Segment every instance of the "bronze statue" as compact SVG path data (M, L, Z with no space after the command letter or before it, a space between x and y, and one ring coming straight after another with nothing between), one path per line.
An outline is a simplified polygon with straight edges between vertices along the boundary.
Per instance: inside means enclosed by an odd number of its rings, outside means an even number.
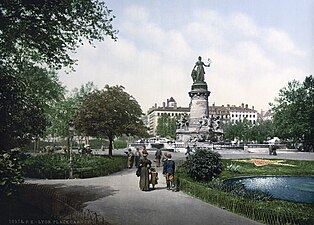
M202 60L201 56L199 56L198 59L198 61L196 62L191 74L193 81L193 83L204 83L204 75L205 73L204 66L206 67L210 67L210 63L211 63L210 59L208 59L208 65L205 64Z

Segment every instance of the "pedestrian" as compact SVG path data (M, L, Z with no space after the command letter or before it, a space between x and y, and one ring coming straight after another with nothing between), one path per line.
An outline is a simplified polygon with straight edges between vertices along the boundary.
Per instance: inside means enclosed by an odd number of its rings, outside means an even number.
M162 150L161 149L157 149L155 153L156 165L158 167L160 167L160 165L162 154Z
M136 148L136 150L134 154L135 164L136 169L139 165L139 161L141 157L141 152L140 154L139 148Z
M143 158L139 160L140 173L140 177L139 186L142 191L149 191L149 170L151 167L152 162L148 159L147 160L148 153L146 149L144 147L144 151L143 149L142 154Z
M189 145L187 145L186 150L186 151L185 155L189 155L186 157L190 156L191 151L192 151Z
M158 184L158 178L159 180L158 175L158 173L154 167L153 166L150 170L150 184L152 184L152 189L155 189L155 185Z
M172 189L170 188L174 188L174 181L175 167L175 163L172 159L171 160L172 156L169 152L167 155L167 159L164 163L163 169L163 173L166 179L167 189L170 190Z
M132 148L129 148L127 154L128 158L128 162L127 165L130 170L133 166L134 156L134 155L131 149Z

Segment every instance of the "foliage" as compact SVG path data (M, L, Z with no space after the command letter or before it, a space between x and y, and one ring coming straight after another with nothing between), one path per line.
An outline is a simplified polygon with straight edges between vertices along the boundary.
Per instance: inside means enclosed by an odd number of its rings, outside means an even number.
M34 91L32 95L28 93L29 89L26 82L21 81L15 74L8 71L1 71L0 76L0 103L1 101L0 110L0 147L1 151L10 149L24 144L30 141L34 137L42 134L46 126L47 121L44 115L44 109L39 99L33 97Z
M82 104L83 104L83 100L86 96L98 88L92 83L94 82L89 82L79 88L74 88L69 95L60 101L58 101L50 112L49 115L50 126L47 128L46 135L49 135L53 137L69 137L69 127L70 121L74 120L75 113L80 109Z
M21 170L21 160L22 156L19 149L11 149L13 150L3 151L0 155L0 193L4 194L5 195L10 195L14 192L15 188L16 185L21 183L23 180Z
M219 175L222 171L221 155L219 153L212 151L208 149L196 149L196 153L187 158L185 165L187 172L192 179L198 181L207 181L211 180Z
M126 148L127 146L127 142L125 140L117 139L114 141L114 148L119 149Z
M275 99L275 103L271 104L273 113L273 120L276 134L279 138L293 140L294 143L302 143L305 151L314 151L314 82L314 78L311 74L310 76L306 77L303 83L301 83L295 80L289 82L287 87L282 88L279 92L279 96Z
M243 121L239 121L234 124L230 123L227 123L223 124L224 135L225 139L229 140L233 140L235 139L243 141L245 143L252 142L263 143L267 138L272 137L274 136L273 131L272 125L272 121L270 120L258 120L256 124L251 124L249 121L245 120Z
M162 137L169 137L175 139L176 137L176 118L173 118L166 114L162 114L158 119L157 124L157 132L156 130L157 135L161 136Z
M0 2L0 19L1 23L0 32L0 64L16 69L21 62L25 61L33 63L46 64L58 69L64 66L72 65L76 61L71 58L70 53L74 53L76 49L87 41L91 44L94 40L103 41L106 35L115 40L117 32L113 28L111 23L114 17L110 15L112 11L108 9L104 2L88 0L82 0L70 1L66 0L52 1L48 0L34 1L19 1L15 0L11 1L6 0Z
M83 101L83 103L75 118L75 124L77 129L86 135L96 137L107 137L109 140L109 155L112 156L113 142L115 137L121 136L122 134L131 135L145 135L147 132L145 127L141 119L142 114L143 114L139 104L133 97L124 91L124 87L120 86L108 86L107 84L103 90L97 90L87 96Z
M67 155L56 153L52 153L48 154L40 154L34 155L25 160L23 170L25 177L47 179L63 179L68 178L69 174L69 159ZM110 158L102 156L73 154L73 161L72 161L74 177L78 177L82 178L108 175L108 174L119 171L126 168L126 160L127 160L125 156L117 156Z

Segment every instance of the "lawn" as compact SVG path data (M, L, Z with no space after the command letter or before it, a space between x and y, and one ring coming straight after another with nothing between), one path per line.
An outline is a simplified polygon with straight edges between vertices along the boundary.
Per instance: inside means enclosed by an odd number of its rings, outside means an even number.
M218 179L212 182L196 182L189 178L182 166L177 171L177 177L179 177L181 190L204 201L238 214L266 224L303 224L314 224L313 208L314 208L313 204L307 204L276 200L262 200L255 198L248 198L237 195L236 191L232 193L229 191L224 190L217 185L212 185L214 182L221 181L232 178L250 176L265 176L269 175L288 176L314 176L314 161L284 160L277 159L272 160L266 159L222 159L223 165L223 170Z

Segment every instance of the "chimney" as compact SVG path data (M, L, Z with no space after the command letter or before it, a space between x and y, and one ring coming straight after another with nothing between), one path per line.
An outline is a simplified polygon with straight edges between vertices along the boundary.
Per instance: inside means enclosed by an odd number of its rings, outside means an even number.
M213 103L212 105L214 108L215 104L215 103Z
M169 107L169 99L167 99L167 107Z
M246 103L245 108L248 109L248 104L247 105Z
M254 110L254 106L252 106L252 110Z
M241 107L244 108L244 103L243 104L242 102Z
M227 104L228 109L230 106L230 104Z
M154 108L157 108L157 104L156 102Z
M165 108L165 102L163 102L163 108Z

